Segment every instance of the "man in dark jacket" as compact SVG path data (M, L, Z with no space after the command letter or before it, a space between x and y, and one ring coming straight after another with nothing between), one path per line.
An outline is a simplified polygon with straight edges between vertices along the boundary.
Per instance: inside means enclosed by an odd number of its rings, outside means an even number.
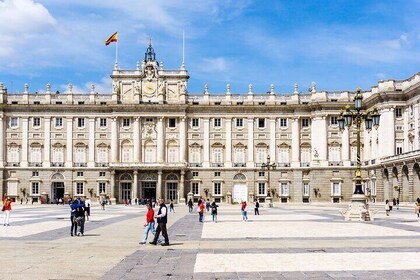
M75 211L75 217L77 224L77 236L84 235L84 231L85 215L85 205L83 201L79 200L79 202L76 206Z
M163 199L159 199L158 203L160 207L158 211L157 215L155 215L155 218L157 218L157 224L156 233L152 242L148 242L151 244L156 245L161 231L165 240L166 241L160 245L165 246L169 246L169 240L167 232L166 223L167 225L167 208L165 204Z

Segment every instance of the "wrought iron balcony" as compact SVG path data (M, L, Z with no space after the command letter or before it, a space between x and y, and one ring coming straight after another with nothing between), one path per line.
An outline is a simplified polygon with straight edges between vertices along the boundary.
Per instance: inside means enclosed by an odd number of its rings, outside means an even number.
M224 167L224 163L210 163L210 166L213 167Z
M51 165L53 167L64 167L65 163L63 162L52 162Z
M236 167L246 167L246 163L234 163L233 166Z
M42 162L29 162L28 165L30 167L42 167Z
M86 167L87 165L87 163L77 162L79 163L74 163L73 166L76 167Z

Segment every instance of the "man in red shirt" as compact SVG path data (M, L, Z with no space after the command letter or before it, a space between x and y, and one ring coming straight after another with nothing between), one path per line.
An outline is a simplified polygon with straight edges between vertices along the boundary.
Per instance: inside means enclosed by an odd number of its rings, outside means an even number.
M148 210L146 214L146 224L144 224L145 228L144 238L143 241L139 242L139 244L146 244L148 236L149 231L151 230L153 235L157 234L156 233L155 227L154 212L150 204L148 204L146 205ZM160 239L156 242L160 243Z

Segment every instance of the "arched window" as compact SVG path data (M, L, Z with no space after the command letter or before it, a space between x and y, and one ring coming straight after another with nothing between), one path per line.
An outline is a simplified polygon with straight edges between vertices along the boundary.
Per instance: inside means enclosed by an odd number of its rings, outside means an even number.
M246 176L244 174L240 173L239 173L235 175L233 179L235 181L246 181Z

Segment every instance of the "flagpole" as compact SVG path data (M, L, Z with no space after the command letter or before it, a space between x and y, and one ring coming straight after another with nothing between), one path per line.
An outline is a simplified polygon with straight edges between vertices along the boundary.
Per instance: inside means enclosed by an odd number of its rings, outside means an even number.
M118 64L118 41L119 41L117 38L116 45L116 58L115 63L117 67Z

